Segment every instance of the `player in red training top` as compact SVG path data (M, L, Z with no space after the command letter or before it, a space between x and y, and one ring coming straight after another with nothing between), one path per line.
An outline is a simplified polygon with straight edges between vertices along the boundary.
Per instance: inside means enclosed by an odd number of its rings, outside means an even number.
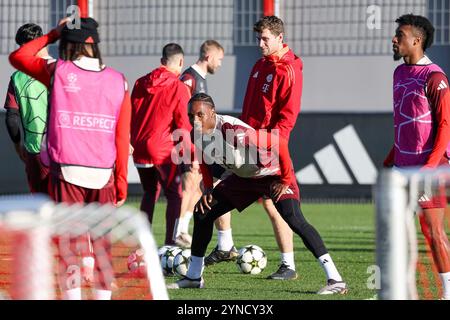
M250 74L242 112L240 119L255 129L278 129L281 136L288 140L300 110L302 87L302 62L283 41L284 33L284 25L282 20L274 16L267 16L255 23L254 28L263 57L256 62ZM297 279L297 274L295 270L293 239L293 233L277 211L271 199L263 198L263 206L271 220L276 239L280 252L280 264L279 269L268 277L268 279L280 280ZM231 228L231 215L227 214L220 217L216 223L218 234L218 243L216 247L206 259L204 264L208 265L223 261L235 259L237 252L233 244Z
M178 79L183 66L184 56L183 49L177 44L171 43L164 46L162 53L161 66L137 80L133 89L131 98L132 102L131 143L134 149L133 156L144 191L141 203L141 210L147 213L150 223L152 223L155 204L159 196L161 186L167 199L166 218L166 230L165 245L175 245L174 233L175 223L180 214L182 193L181 186L180 167L172 161L172 153L175 143L172 135L174 130L181 129L190 130L190 125L187 116L187 105L190 95L187 87Z

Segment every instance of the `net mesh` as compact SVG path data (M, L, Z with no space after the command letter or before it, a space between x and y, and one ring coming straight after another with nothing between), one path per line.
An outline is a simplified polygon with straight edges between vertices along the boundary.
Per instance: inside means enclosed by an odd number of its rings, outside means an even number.
M160 266L156 245L146 218L139 210L129 207L116 208L110 205L102 205L95 203L87 205L75 205L55 204L43 197L10 197L0 199L0 296L6 299L61 299L70 298L68 291L81 290L81 299L98 299L101 290L112 291L112 299L153 299L164 300L168 298ZM135 254L138 249L142 256Z
M422 299L429 300L442 298L444 294L439 273L445 273L450 265L450 247L448 242L450 227L450 212L448 206L448 202L450 187L450 171L446 169L424 171L416 170L395 171L386 171L380 174L375 190L377 217L377 263L380 267L381 273L380 299Z

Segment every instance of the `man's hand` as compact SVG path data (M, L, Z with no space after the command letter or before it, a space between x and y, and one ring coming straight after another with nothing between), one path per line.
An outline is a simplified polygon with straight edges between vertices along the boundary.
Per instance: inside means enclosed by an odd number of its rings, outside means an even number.
M55 29L57 30L60 35L62 31L65 26L68 22L72 21L71 17L66 17L62 19L58 22L58 24Z
M271 197L274 203L278 202L281 196L286 192L289 187L289 185L286 185L280 182L274 182L271 186Z
M119 200L113 205L118 208L120 207L125 203L126 199L122 199L120 200Z
M202 214L203 216L205 213L206 209L210 210L211 208L211 206L210 206L213 200L212 191L214 190L211 188L207 188L203 193L202 197L200 199L197 203L194 209L194 212L197 213L197 212Z
M199 162L195 160L196 161L193 161L189 166L188 164L189 168L189 172L194 174L198 174L200 173L200 169Z

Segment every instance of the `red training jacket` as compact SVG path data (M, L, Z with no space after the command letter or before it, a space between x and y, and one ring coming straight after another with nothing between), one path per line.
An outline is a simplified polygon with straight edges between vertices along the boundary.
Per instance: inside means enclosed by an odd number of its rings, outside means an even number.
M300 58L295 55L285 43L282 50L270 56L264 57L257 61L252 70L249 78L241 116L240 119L255 129L280 129L280 136L288 140L296 121L300 110L303 77L302 72L303 64Z
M187 107L190 96L188 88L178 79L178 75L170 71L165 66L161 66L137 80L134 86L131 97L132 107L131 132L131 143L134 148L133 156L135 164L149 164L158 165L171 163L171 154L172 150L176 144L171 137L174 130L184 128L189 135L191 128L187 114Z

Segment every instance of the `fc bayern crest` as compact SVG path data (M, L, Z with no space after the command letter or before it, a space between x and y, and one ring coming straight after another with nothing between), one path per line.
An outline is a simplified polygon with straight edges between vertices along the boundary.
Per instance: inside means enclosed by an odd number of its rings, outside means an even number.
M273 80L273 76L274 75L270 74L266 77L266 82L271 82Z

